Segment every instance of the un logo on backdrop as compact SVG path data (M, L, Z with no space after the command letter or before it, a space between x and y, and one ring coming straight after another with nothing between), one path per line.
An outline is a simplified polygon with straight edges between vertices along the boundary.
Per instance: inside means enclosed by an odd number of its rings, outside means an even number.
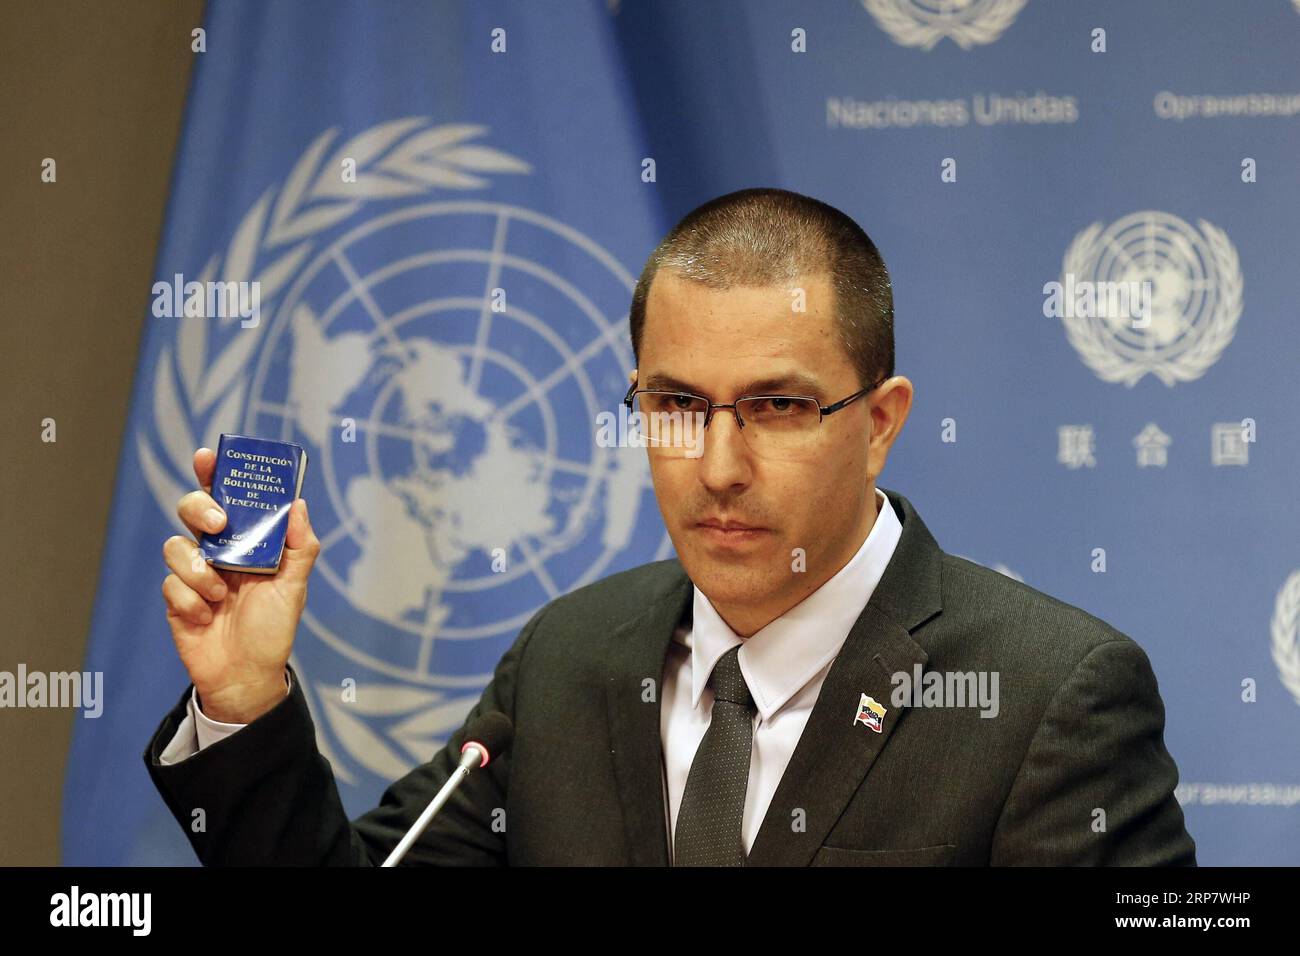
M621 398L632 363L625 314L635 279L599 245L563 223L525 208L475 199L430 200L434 190L482 190L494 174L526 172L527 165L492 148L466 144L482 127L431 127L421 120L401 120L367 131L324 159L333 130L314 143L277 194L269 192L242 221L231 249L204 274L262 279L262 321L252 329L219 320L186 319L154 370L155 418L164 459L141 437L140 462L160 508L173 515L197 435L233 431L299 441L310 450L306 494L322 546L293 660L318 717L320 744L342 782L357 782L360 768L389 780L428 758L469 709L500 655L538 606L617 569L666 556L671 548L658 518L643 455L595 445L596 416ZM338 183L340 162L359 156L355 183Z
M1242 311L1243 282L1237 252L1224 232L1204 220L1198 220L1199 231L1177 216L1157 211L1143 211L1126 216L1107 226L1095 222L1076 236L1063 258L1062 284L1068 288L1105 283L1127 288L1149 283L1150 297L1148 313L1138 318L1121 311L1102 314L1068 311L1061 318L1069 341L1086 364L1103 380L1132 386L1149 373L1169 386L1200 377L1220 356L1233 337Z
M964 49L995 42L1010 25L1026 4L1028 0L862 0L864 6L879 26L901 45L919 47L929 52L944 37L950 38Z
M1300 706L1300 570L1290 574L1279 591L1275 600L1274 612L1271 622L1271 650L1281 681L1294 698L1296 704Z

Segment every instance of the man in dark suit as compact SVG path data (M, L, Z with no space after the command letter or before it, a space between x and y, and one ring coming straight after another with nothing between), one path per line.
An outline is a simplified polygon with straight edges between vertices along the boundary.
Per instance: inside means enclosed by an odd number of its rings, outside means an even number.
M893 372L892 296L883 262L867 235L842 212L781 190L747 190L716 199L686 216L652 254L632 300L631 333L638 366L625 402L644 424L657 499L678 557L623 572L554 600L532 616L468 718L499 710L516 726L512 750L466 780L404 860L414 864L784 865L1195 864L1194 847L1173 794L1178 772L1163 743L1164 710L1147 656L1136 643L1102 621L1016 581L942 551L908 499L875 484L910 409L913 385ZM147 745L148 771L204 863L374 864L383 860L457 765L465 727L435 757L391 785L378 808L349 823L298 683L287 661L319 544L299 503L279 574L266 580L192 565L193 541L176 535L163 548L171 572L163 587L174 638L193 683ZM196 534L225 520L204 490L182 498L180 516ZM194 465L201 486L211 481L212 452L200 449Z

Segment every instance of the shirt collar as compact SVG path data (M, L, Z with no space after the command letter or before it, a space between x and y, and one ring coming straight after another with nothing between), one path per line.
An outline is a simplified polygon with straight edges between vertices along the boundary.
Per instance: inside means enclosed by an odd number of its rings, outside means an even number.
M691 630L679 629L679 639L692 649L692 705L697 707L714 665L733 645L742 644L738 661L759 713L767 721L836 656L880 580L901 535L901 525L887 497L877 488L878 515L870 532L851 560L815 592L744 641L733 632L700 589L694 588Z

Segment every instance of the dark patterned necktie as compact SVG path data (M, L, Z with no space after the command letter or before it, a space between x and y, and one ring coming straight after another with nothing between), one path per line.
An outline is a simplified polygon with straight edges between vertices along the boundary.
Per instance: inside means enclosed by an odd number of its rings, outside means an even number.
M693 759L678 814L674 838L674 866L744 866L746 857L742 834L743 816L752 749L754 703L739 666L738 655L741 645L736 645L719 659L710 675L709 684L715 694L710 723Z

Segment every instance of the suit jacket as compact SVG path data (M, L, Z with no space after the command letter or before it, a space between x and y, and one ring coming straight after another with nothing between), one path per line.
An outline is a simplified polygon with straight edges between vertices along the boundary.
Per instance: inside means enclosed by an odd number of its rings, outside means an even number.
M900 541L876 589L836 657L750 852L749 865L936 865L1041 864L1195 865L1195 848L1174 795L1178 769L1163 743L1164 709L1147 655L1131 639L1095 617L998 573L942 551L906 497L885 492L903 525ZM404 860L406 864L465 865L508 864L667 865L670 838L663 789L659 694L646 695L646 678L661 688L664 661L675 627L691 613L693 586L675 558L621 572L552 601L536 613L501 660L470 717L497 709L514 720L515 738L508 754L468 777ZM388 787L379 806L349 823L297 677L285 701L237 733L174 765L160 765L158 757L185 716L189 689L163 721L143 754L149 774L204 864L375 865L383 860L457 765L464 727L434 757ZM999 713L988 719L975 707L896 706L891 676L918 666L926 671L999 673ZM855 719L863 693L887 707L879 733ZM195 808L206 811L203 833L191 827Z

